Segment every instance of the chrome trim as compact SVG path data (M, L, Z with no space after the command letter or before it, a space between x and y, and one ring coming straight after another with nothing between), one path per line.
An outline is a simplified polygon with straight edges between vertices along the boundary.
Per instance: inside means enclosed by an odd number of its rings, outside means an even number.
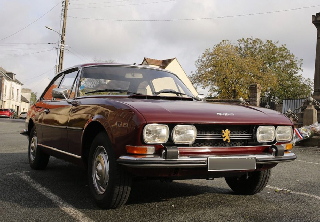
M66 126L61 126L46 124L41 123L38 125L42 126L45 126L55 128L61 128L65 129L68 127Z
M76 158L81 159L81 156L76 155L68 152L57 149L52 147L41 144L39 144L37 145L51 150L65 154Z
M79 127L67 127L67 129L76 130L81 130L82 132L83 128Z
M46 124L40 123L42 124L38 124L41 126L44 126L56 128L70 129L73 130L83 130L83 128L79 127L75 127L61 126Z
M158 155L134 155L120 156L117 161L119 164L136 168L202 168L206 168L208 163L208 157L213 158L221 159L222 158L256 158L256 164L272 164L292 161L296 159L296 155L293 153L285 153L284 156L280 156L276 157L271 154L246 155L210 155L198 157L181 157L178 159L165 159Z
M196 138L196 140L205 140L212 139L214 140L219 139L223 139L222 134L198 134ZM252 134L230 134L230 139L252 139Z

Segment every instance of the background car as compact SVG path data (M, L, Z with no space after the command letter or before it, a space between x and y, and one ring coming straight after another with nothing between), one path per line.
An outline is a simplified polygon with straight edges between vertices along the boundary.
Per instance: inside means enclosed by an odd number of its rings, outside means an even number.
M19 118L24 119L26 119L27 115L27 112L21 112L19 116Z
M130 194L132 178L148 178L164 180L183 179L209 179L224 177L230 188L237 194L250 195L258 193L267 185L272 168L279 163L297 159L292 150L293 124L288 118L276 111L252 106L208 103L198 100L175 74L164 70L146 66L113 64L84 64L67 69L55 76L28 114L25 129L22 133L29 137L28 154L30 168L37 170L45 169L51 155L60 158L86 168L88 174L89 188L96 203L102 208L116 208L125 204Z
M14 110L10 109L0 109L0 117L13 118L14 116Z

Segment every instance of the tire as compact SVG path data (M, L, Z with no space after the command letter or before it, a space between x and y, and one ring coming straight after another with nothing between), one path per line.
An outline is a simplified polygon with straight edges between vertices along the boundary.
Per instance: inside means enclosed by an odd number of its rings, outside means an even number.
M29 138L28 151L28 156L30 167L35 170L41 170L45 169L49 161L50 155L47 154L42 151L40 147L38 147L37 138L37 134L35 126L31 129L31 130Z
M125 204L129 196L131 189L131 179L130 175L121 168L116 162L115 156L110 142L109 142L107 134L104 132L100 132L94 139L91 145L89 153L88 170L88 175L89 187L95 201L98 206L105 209L114 208L118 208Z
M257 171L249 173L248 174L241 177L233 177L225 178L226 181L229 186L236 194L247 195L252 195L258 193L263 190L266 186L270 177L271 173L270 169L262 171Z

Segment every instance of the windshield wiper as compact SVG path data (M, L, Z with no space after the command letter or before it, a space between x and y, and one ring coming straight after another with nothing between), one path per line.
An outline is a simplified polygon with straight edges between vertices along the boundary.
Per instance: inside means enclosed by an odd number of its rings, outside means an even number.
M162 93L172 93L178 95L184 95L190 98L192 98L196 100L198 100L196 97L192 96L189 95L184 93L178 92L174 90L170 89L164 89L162 90L161 90L157 92L153 93L156 95L158 95Z
M165 89L161 90L157 92L153 93L156 95L158 95L162 93L172 93L178 95L187 95L187 96L189 95L180 92L174 91L176 90L168 89Z
M145 95L141 93L127 91L127 94L131 96L134 95Z
M87 92L84 94L88 94L100 92L121 92L119 93L127 92L127 90L119 89L102 89L100 90L96 90Z

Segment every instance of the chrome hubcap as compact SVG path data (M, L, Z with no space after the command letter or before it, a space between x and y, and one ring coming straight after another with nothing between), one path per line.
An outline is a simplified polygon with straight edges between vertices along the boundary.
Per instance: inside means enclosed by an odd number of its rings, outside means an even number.
M31 162L33 162L36 156L37 143L37 139L36 135L33 135L32 139L31 137L30 148L30 154L29 154Z
M109 161L107 153L104 147L102 146L98 146L95 152L93 157L92 172L93 184L98 194L103 194L105 191L107 187L109 179Z

